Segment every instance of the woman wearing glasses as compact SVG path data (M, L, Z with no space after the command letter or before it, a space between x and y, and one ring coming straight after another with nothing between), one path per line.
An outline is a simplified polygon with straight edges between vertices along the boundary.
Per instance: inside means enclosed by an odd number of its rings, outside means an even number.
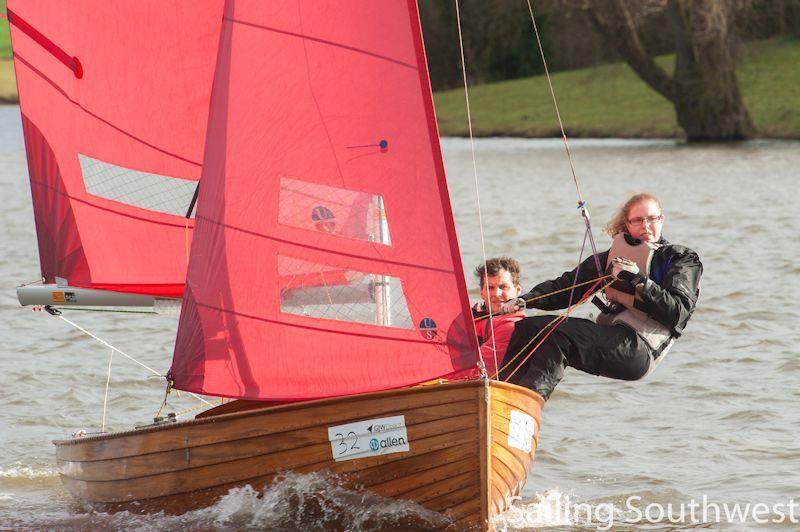
M596 258L590 257L572 271L566 272L556 279L540 283L522 297L525 307L550 311L568 308L592 288L592 280L610 273L614 282L605 289L607 301L593 300L602 311L596 322L580 318L568 318L551 330L554 316L538 316L526 318L517 323L505 357L500 377L535 390L547 400L562 377L567 365L591 374L626 380L640 380L655 368L682 332L693 312L699 295L702 266L697 253L683 246L671 244L662 237L664 217L660 202L652 194L636 194L619 209L605 229L613 239L611 249L597 255L603 272L598 272ZM501 311L510 313L521 307L523 302L518 299L505 302ZM520 366L520 362L534 349L534 353Z

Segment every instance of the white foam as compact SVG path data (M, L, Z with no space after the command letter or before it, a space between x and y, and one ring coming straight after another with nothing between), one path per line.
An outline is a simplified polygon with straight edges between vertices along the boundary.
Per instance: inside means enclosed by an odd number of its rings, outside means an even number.
M0 478L20 478L35 479L57 477L59 472L53 466L47 465L33 465L23 464L19 462L0 466Z
M433 524L446 522L445 518L412 502L385 498L345 488L338 484L336 477L321 473L303 474L287 473L274 481L262 494L250 486L233 489L212 507L197 511L193 517L200 518L213 516L213 525L219 527L270 528L301 527L311 526L322 529L331 527L355 530L386 528L408 522Z

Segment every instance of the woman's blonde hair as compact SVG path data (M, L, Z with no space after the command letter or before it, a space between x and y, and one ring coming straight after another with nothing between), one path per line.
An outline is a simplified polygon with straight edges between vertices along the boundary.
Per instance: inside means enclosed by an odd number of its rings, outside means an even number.
M644 201L651 201L655 203L663 215L663 210L660 201L653 195L649 193L640 193L632 196L619 208L605 227L605 231L609 236L613 237L618 234L626 231L626 224L629 213L633 206Z

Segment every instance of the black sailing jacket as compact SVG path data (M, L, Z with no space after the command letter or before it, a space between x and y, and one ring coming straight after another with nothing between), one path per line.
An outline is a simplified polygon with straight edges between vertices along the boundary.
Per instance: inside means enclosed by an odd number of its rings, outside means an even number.
M655 250L648 281L639 288L640 302L637 297L636 306L660 323L671 329L675 337L680 336L694 310L700 291L700 280L703 268L697 253L683 246L670 244L663 238L658 242L663 245ZM598 273L594 258L589 256L578 268L564 273L555 279L538 284L525 295L526 300L572 286L575 281L576 270L579 270L577 284L600 277L604 273ZM527 307L550 311L566 308L570 303L570 290L558 294L528 302ZM589 284L575 289L571 303L577 302L593 285ZM598 255L601 266L605 268L608 258L608 250Z

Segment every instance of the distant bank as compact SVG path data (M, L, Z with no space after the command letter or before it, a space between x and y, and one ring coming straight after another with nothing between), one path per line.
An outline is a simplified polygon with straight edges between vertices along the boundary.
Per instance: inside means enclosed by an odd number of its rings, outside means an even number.
M562 117L570 137L612 137L635 138L682 137L683 133L677 123L672 104L651 89L623 62L553 74L552 80ZM737 74L745 102L758 130L758 137L800 139L800 40L783 38L747 43L743 48ZM561 136L545 77L538 76L471 87L469 92L474 134L479 136L549 137ZM468 133L463 88L434 94L441 135L465 137ZM667 71L672 71L674 55L657 58Z
M18 103L18 98L12 60L12 58L0 57L0 103Z
M671 104L641 81L625 63L618 63L553 74L552 80L568 136L577 137L668 138L682 136L682 131L677 124ZM746 44L737 74L745 101L758 130L758 137L800 139L800 42L796 39L772 39ZM479 136L549 137L560 135L545 77L538 76L470 87L470 97L474 134ZM446 136L468 136L463 89L458 89L434 94L441 135ZM17 98L11 58L0 58L0 103L17 103ZM658 59L669 71L674 60L671 55Z

